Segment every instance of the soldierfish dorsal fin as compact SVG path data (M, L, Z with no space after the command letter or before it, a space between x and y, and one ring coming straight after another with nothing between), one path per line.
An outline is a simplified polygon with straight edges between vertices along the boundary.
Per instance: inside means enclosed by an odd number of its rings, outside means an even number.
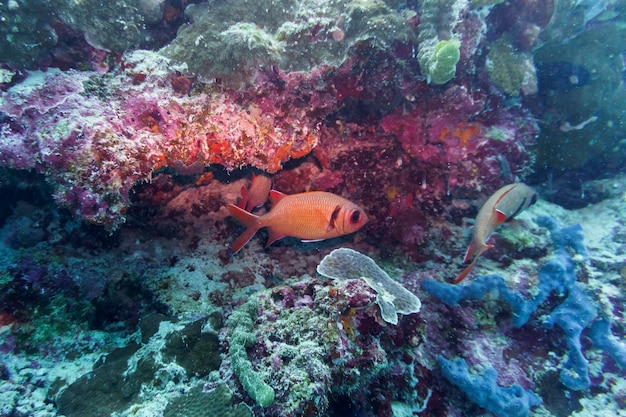
M269 196L271 201L272 205L274 205L287 196L287 194L282 193L276 190L270 190Z
M336 228L336 221L339 215L341 210L341 206L340 205L336 205L331 215L328 226L326 227L327 231L330 231Z

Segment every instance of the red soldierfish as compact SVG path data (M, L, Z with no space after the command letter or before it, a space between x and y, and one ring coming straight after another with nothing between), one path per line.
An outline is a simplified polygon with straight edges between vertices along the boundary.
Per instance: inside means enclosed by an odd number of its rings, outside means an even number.
M474 266L479 256L489 249L493 247L493 244L488 244L487 241L494 230L501 224L511 220L518 214L537 201L537 195L535 191L523 183L515 183L503 187L496 191L484 204L476 217L471 242L466 252L463 262L466 263L471 260L471 262L452 283L460 283L467 276Z
M231 216L246 226L246 230L234 242L232 248L235 254L250 240L259 229L267 226L269 233L269 237L266 247L282 237L289 236L299 238L305 241L317 241L336 237L355 232L368 222L367 216L360 207L344 198L331 193L318 191L288 195L272 190L269 195L273 206L268 213L262 216L256 216L232 204L227 205Z
M271 188L272 182L271 178L265 175L255 175L253 172L249 190L242 186L241 190L242 198L237 205L238 207L250 212L255 208L262 206L267 200Z

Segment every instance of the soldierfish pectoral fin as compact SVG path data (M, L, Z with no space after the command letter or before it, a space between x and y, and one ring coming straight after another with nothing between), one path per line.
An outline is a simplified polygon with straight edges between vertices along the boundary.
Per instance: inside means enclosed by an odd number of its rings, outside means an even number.
M507 213L503 210L503 206L507 206L507 199L513 198L510 196L506 196L513 190L517 187L517 184L514 184L499 196L494 205L494 208L496 216L496 224L498 225L503 223L507 221L511 216L507 215Z
M507 221L508 220L507 215L503 212L497 209L495 209L496 217L496 224L498 225L503 223Z
M230 215L245 226L246 228L242 234L233 242L232 249L235 254L251 239L260 228L259 217L252 214L232 204L228 204L228 208Z
M341 211L341 207L340 205L336 205L331 215L329 222L326 229L327 231L328 232L336 228L336 221Z

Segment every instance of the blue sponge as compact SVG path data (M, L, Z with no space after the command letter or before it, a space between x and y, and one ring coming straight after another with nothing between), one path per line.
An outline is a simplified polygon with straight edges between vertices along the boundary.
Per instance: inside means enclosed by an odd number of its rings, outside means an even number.
M603 350L611 356L620 368L626 369L626 347L618 341L618 340L612 333L610 329L612 323L610 319L606 318L602 318L594 322L590 328L590 337L594 346L595 347Z
M430 280L426 280L421 283L423 289L447 305L453 306L464 300L482 299L486 293L496 292L500 298L509 304L513 312L513 326L519 328L527 322L530 316L546 299L554 289L562 295L576 280L571 259L564 250L559 250L552 260L543 266L539 272L539 282L537 288L537 293L533 299L529 300L524 299L519 293L508 288L503 277L495 274L480 276L469 283L464 285L456 285Z
M456 386L477 404L499 417L523 417L528 416L530 408L541 404L542 400L531 391L525 390L517 384L510 387L501 387L497 385L497 372L492 368L485 370L483 374L470 374L468 366L465 360L461 358L449 360L439 354L438 360L444 377L451 383Z
M567 387L573 390L581 390L590 387L590 381L588 373L588 361L583 355L580 339L582 332L597 316L598 312L592 300L583 289L581 284L576 283L569 289L569 294L565 302L552 311L544 321L544 325L551 329L556 323L563 329L569 351L567 360L560 374L560 380Z
M577 225L560 228L552 218L542 217L537 219L537 224L549 230L555 247L555 252L551 260L540 269L538 275L537 294L531 299L526 299L506 285L504 278L498 275L481 276L464 285L455 285L429 280L422 281L423 289L447 305L453 306L465 300L482 299L488 292L495 292L499 298L509 304L513 313L512 323L514 327L521 327L529 320L530 316L548 297L552 291L568 295L567 299L550 313L543 324L550 328L556 324L563 329L568 349L568 357L561 370L560 380L568 389L581 390L589 387L588 363L583 354L580 339L583 330L588 328L594 347L606 351L621 368L626 368L626 347L617 340L610 330L610 319L597 319L598 311L595 302L582 284L578 283L574 270L574 263L568 251L572 251L584 259L588 258L581 226Z

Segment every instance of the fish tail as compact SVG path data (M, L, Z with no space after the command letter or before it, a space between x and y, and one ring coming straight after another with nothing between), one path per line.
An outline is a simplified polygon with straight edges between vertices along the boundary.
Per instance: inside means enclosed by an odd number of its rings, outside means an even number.
M477 260L484 252L493 247L493 244L488 244L483 246L481 250L475 255L471 262L459 275L452 283L457 284L464 280L471 271L473 268Z
M476 256L472 261L458 276L454 281L452 281L453 284L457 284L464 280L471 271L473 268L478 258L478 256Z
M476 251L476 246L477 246L474 240L472 239L466 251L463 261L463 263L465 263L469 262L471 258L472 258Z
M254 236L261 226L259 221L259 217L248 212L243 209L232 204L228 204L228 209L231 216L235 218L238 222L242 223L246 228L242 234L233 242L232 249L235 254Z

